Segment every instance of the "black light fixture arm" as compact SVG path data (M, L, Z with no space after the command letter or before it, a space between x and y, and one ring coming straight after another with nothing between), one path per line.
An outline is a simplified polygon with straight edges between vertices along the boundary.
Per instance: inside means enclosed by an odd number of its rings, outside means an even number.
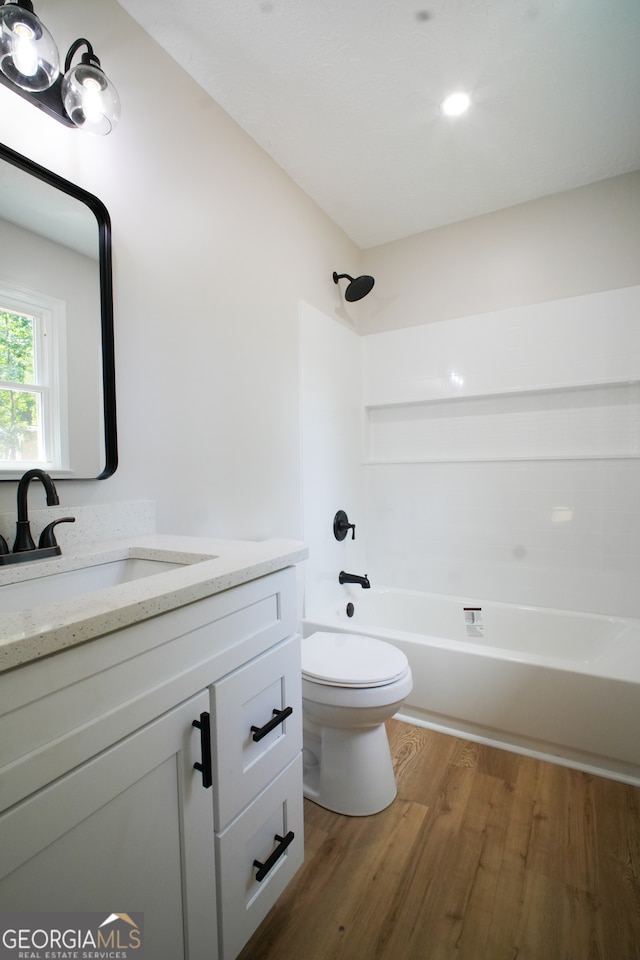
M70 47L66 55L64 72L67 73L71 66L74 54L83 46L87 46L87 51L81 56L82 63L100 67L100 61L94 53L91 43L86 38L78 38Z
M20 0L19 4L17 0L1 0L0 6L9 6L13 5L18 6L22 9L27 11L35 15L34 7L32 0Z

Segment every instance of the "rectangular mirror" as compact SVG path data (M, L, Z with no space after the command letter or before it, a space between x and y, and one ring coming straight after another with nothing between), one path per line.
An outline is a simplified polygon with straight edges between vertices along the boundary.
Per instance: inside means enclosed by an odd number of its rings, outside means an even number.
M104 204L91 194L0 144L0 479L15 480L31 467L40 467L57 479L105 479L113 474L117 466L117 448L110 217Z

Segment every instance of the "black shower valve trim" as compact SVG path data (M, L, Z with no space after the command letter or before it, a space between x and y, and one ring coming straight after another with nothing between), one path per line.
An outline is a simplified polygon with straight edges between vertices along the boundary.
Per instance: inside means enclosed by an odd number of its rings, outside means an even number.
M350 524L347 514L344 510L338 510L334 518L333 530L336 540L343 541L347 536L350 529L352 532L351 540L355 540L355 524Z

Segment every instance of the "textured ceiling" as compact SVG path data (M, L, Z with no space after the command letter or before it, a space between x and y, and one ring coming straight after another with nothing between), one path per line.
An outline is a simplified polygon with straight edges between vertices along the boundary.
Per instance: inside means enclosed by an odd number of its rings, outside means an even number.
M179 63L252 136L362 249L640 168L640 0L423 0L300 0L118 0L121 4ZM438 104L448 91L465 88L474 100L469 114L454 120L441 117Z

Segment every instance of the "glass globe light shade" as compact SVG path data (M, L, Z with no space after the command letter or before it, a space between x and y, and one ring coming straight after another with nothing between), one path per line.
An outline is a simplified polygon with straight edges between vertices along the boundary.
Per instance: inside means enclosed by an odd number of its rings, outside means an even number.
M101 135L107 135L117 123L120 115L120 101L117 91L98 65L83 62L69 69L63 78L62 87L62 98L65 110L70 119L79 127L87 131Z
M29 3L22 7L14 3L8 3L0 7L0 70L15 84L28 91L40 92L49 88L56 80L59 74L59 54L53 37L33 12Z

